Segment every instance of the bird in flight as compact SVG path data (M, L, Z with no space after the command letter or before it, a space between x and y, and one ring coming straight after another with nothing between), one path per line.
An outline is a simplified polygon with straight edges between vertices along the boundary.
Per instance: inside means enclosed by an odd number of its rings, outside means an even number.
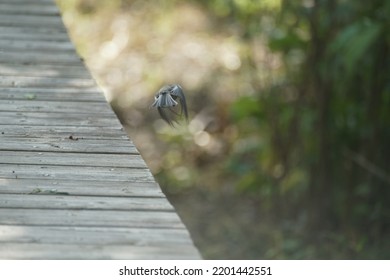
M187 108L186 99L182 89L180 85L176 84L171 84L162 87L155 96L155 100L151 107L156 107L162 119L172 126L178 122L178 118L184 116L188 122L188 112Z

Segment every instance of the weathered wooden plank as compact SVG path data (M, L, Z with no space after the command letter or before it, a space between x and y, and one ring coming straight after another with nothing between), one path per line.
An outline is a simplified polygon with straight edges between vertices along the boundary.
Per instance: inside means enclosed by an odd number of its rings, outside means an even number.
M1 246L2 250L0 250L0 258L5 259L37 259L41 260L54 259L112 259L123 259L127 260L136 259L149 259L153 260L166 259L199 259L200 257L199 253L190 245L181 245L173 246L170 244L164 245L163 243L159 245L153 246L117 245L99 245L59 244L38 244L30 243L26 244L20 243L6 243Z
M104 115L108 115L112 116L113 113L111 107L107 103L101 102L95 102L91 101L87 103L83 102L65 101L43 101L31 99L32 100L3 100L0 104L0 112L41 112L45 112L66 113L70 115L82 113L83 114L87 113L92 115L97 114L102 116Z
M165 197L157 183L153 182L130 182L97 180L84 181L80 182L65 180L59 180L35 179L23 180L12 178L0 178L0 193L21 194L25 194L38 191L49 193L53 191L64 192L75 195L113 196L130 197L136 196L139 197Z
M68 114L64 112L55 113L55 112L14 112L0 112L0 125L10 125L37 126L46 125L48 133L57 127L64 126L68 127L73 126L87 127L88 126L94 126L103 130L107 127L117 128L119 124L118 119L110 118L105 115L96 115L92 114L78 113ZM0 132L0 138L2 135L0 130Z
M2 39L13 40L39 41L47 41L45 42L51 41L68 42L69 40L65 29L57 30L58 29L47 28L44 26L40 27L34 26L36 27L26 26L4 26L0 24L0 36Z
M150 198L142 197L113 197L91 196L74 196L58 191L44 192L40 192L37 189L36 194L28 194L24 195L16 194L1 194L0 199L0 212L5 208L10 209L50 209L85 210L115 210L130 211L134 210L141 211L174 211L174 208L166 202L165 198L154 197ZM58 192L58 196L54 194Z
M96 83L92 79L80 78L67 78L47 77L41 78L43 77L34 77L12 76L0 76L0 87L26 87L30 88L39 87L58 87L95 88L96 90Z
M79 183L90 180L119 181L126 182L153 182L154 178L148 169L137 168L129 169L131 168L112 167L68 166L40 165L31 165L9 164L0 164L0 178L11 179L44 179L57 180L55 179L64 180L76 181ZM74 158L74 162L79 159Z
M117 245L122 244L144 246L160 246L163 244L173 246L180 244L192 245L187 231L182 229L139 228L125 228L85 227L69 227L59 226L55 227L49 226L44 227L36 226L6 226L0 225L0 244L5 242L24 243L57 244L98 244Z
M0 25L5 26L19 26L38 27L43 27L47 29L60 30L58 31L66 32L66 30L62 23L61 19L59 17L53 16L31 15L22 15L24 14L15 15L1 14L0 19Z
M28 40L23 37L17 37L14 39L10 38L6 38L0 37L0 45L2 52L14 52L27 51L41 53L45 51L61 51L69 53L76 53L75 47L71 41L65 40L61 40L57 41L53 40L41 40L37 39L33 40ZM7 31L12 32L13 29L5 27L1 27L0 31L6 32ZM32 30L26 28L25 32L31 34ZM62 35L59 39L64 37Z
M5 52L0 52L0 63L7 63L22 64L26 65L28 64L32 65L37 64L45 64L52 65L50 64L59 65L77 65L83 60L75 54L57 52L59 53L54 53L49 52L45 53L25 53L24 55L20 55L20 52L12 52L9 51Z
M14 52L27 52L25 51L31 52L33 51L38 53L49 52L61 52L70 53L74 54L75 50L73 45L69 42L45 41L38 41L16 40L0 38L0 50L4 53L9 51Z
M71 166L109 167L114 168L120 167L125 168L147 168L147 167L141 156L136 154L97 154L67 153L61 154L60 158L57 152L42 152L8 151L0 151L0 164L11 164L34 165L48 165ZM100 160L104 157L104 161Z
M0 96L1 100L7 100L12 103L12 100L33 101L31 100L40 101L49 101L66 102L70 102L89 101L102 103L107 105L107 102L105 101L103 93L97 91L96 87L83 88L81 91L79 87L62 87L58 88L54 87L7 87L0 87Z
M57 139L49 138L44 139L36 138L15 138L11 139L1 136L0 151L25 151L48 152L54 152L61 153L70 152L77 153L114 154L137 154L138 152L129 140L115 140L115 146L112 140L100 139L79 139L77 142L68 138L61 138Z
M60 13L57 7L52 5L43 5L36 2L35 3L30 1L31 2L25 1L27 2L21 3L10 2L0 3L0 14L17 15L50 15L59 16Z
M20 0L2 0L3 3L7 3L14 4L23 5L27 3L34 3L36 5L53 5L53 0Z
M6 124L8 125L0 124L0 139L4 139L7 137L14 137L18 138L22 137L37 138L67 138L76 141L84 139L109 139L113 140L118 139L126 140L129 138L123 133L123 129L118 124L113 127L82 126L49 126L45 125L29 126ZM50 115L44 113L42 118L49 117Z
M97 93L94 89L85 92L78 89L74 88L71 90L61 89L61 90L49 88L2 88L0 95L3 100L28 100L51 101L88 101L99 102L103 103L106 101L102 99L101 93Z
M10 62L12 63L4 63L0 64L0 74L4 76L6 75L11 76L21 76L38 77L42 77L49 78L47 77L77 78L90 78L90 76L86 69L80 65L66 66L62 65L35 65L17 64ZM64 89L60 88L56 88L51 90L63 91ZM66 89L71 92L72 88ZM62 97L66 98L66 94ZM46 88L42 88L43 90Z
M68 36L64 34L55 41L56 36L50 37L45 37L45 33L39 34L31 34L35 32L28 29L25 30L26 34L14 34L7 32L12 32L13 28L8 27L0 26L0 50L1 50L0 54L4 56L4 55L8 54L13 55L21 54L29 56L33 54L42 55L45 53L53 54L56 52L59 54L65 54L71 58L71 54L77 54L73 44L67 40L59 40L64 36ZM29 39L28 35L35 35L33 38ZM46 38L39 38L40 34ZM50 33L46 32L46 35L51 35ZM28 37L23 37L25 35Z
M47 226L90 227L104 227L108 228L112 227L133 228L185 228L176 213L168 211L131 211L109 210L82 210L50 209L50 211L43 209L13 209L1 208L0 224L5 225Z
M57 41L53 40L43 41L38 38L30 39L23 37L17 37L14 39L7 38L0 37L0 47L3 52L8 51L12 52L25 51L41 53L45 50L61 52L71 53L74 54L75 52L74 46L71 41L65 40L61 40ZM13 28L0 27L0 34L2 32L6 33L11 32L15 29ZM30 34L37 31L36 30L26 29L25 32ZM63 34L59 39L64 37L66 35ZM43 33L41 34L47 34L47 32ZM21 34L18 35L21 36Z

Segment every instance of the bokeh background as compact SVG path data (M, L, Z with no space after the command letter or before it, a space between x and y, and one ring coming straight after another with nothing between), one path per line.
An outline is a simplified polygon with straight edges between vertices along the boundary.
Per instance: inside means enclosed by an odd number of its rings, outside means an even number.
M390 259L390 42L390 1L320 0L169 0L150 1L131 0L57 0L72 40L118 116L166 194L189 229L196 245L206 259ZM180 83L186 93L191 120L173 128L164 123L150 106L158 89L168 83Z

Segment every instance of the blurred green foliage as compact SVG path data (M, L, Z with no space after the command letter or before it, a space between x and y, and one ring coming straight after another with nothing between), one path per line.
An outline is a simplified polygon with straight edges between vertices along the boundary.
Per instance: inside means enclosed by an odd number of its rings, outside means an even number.
M389 244L385 237L389 234L390 162L390 78L390 4L386 1L373 1L369 3L360 1L284 1L275 21L275 27L268 36L268 44L271 50L282 53L285 75L275 83L263 89L258 88L256 98L249 99L245 97L237 100L232 107L232 119L244 133L249 125L253 130L253 134L261 135L265 138L243 151L233 153L230 159L232 172L239 174L238 187L256 192L266 201L265 206L273 209L275 218L298 218L303 215L307 218L301 231L308 242L315 232L335 232L354 243L350 257L367 258L389 258ZM258 121L258 126L252 127L253 117ZM246 168L238 168L243 161ZM318 247L318 255L325 248ZM377 249L373 255L371 248ZM339 244L346 247L351 244Z
M390 2L383 0L364 1L342 0L231 0L99 1L83 0L59 1L65 10L74 8L81 15L79 21L95 19L101 26L127 12L131 13L131 19L142 18L137 22L141 35L133 28L130 49L136 49L136 58L148 52L152 62L142 58L152 65L141 77L148 82L147 89L158 88L160 82L171 79L170 73L177 73L175 78L183 81L193 118L188 127L182 126L173 131L160 121L147 116L143 99L126 107L118 96L111 103L125 125L129 126L130 133L167 194L175 204L191 231L204 256L208 258L293 258L302 259L335 258L374 259L390 257L390 206ZM165 63L171 41L175 55L183 48L182 56L189 52L194 53L190 60L173 60ZM201 18L189 27L191 22L183 20L180 7L186 7ZM91 53L97 41L80 39L80 46L88 45ZM196 83L182 75L186 72L201 76ZM113 91L121 92L137 83L116 86ZM103 41L110 37L103 28L96 28ZM154 42L145 49L145 32ZM162 64L171 66L167 72L158 68ZM182 64L187 65L183 71L175 72ZM130 114L131 122L126 122L126 114ZM185 47L186 43L193 44L195 48ZM117 60L130 57L126 53ZM157 47L168 46L163 52ZM213 36L220 48L216 47Z

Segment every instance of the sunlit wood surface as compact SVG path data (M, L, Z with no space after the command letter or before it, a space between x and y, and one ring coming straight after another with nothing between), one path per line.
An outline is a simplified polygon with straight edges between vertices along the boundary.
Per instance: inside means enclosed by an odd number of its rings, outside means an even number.
M58 9L52 0L0 0L0 258L5 259L192 259L201 258L187 230L172 206L161 191L139 153L127 136L115 115L105 100L102 92L94 82L69 39Z

